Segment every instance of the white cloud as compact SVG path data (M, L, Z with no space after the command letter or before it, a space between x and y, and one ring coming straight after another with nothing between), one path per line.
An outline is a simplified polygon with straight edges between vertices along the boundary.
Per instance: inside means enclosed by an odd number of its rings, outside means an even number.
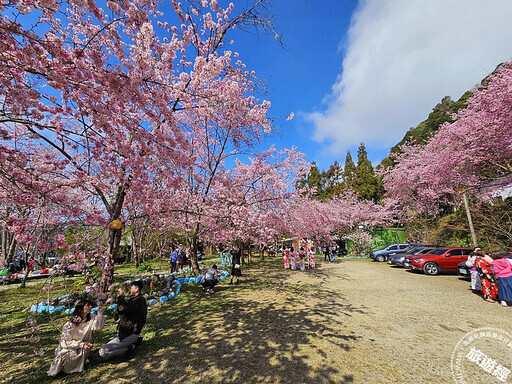
M364 141L368 148L385 148L393 145L401 139L406 131L426 118L431 110L444 96L449 95L455 100L475 85L501 62L512 59L512 0L363 0L352 17L352 23L348 33L348 45L343 62L343 70L332 88L325 111L307 114L305 119L314 123L313 139L328 144L332 154L344 154L347 148Z

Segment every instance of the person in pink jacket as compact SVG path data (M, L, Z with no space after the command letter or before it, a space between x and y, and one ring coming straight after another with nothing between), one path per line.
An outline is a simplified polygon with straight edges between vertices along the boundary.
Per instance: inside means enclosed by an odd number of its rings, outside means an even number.
M504 252L499 252L501 253L496 253L491 256L493 260L492 265L494 274L498 277L498 296L500 301L503 306L508 306L508 302L512 302L512 265L509 260L510 259L504 258L509 255Z
M295 270L297 269L296 254L293 247L291 247L290 250L290 260L291 270Z
M290 251L288 249L284 249L283 251L283 255L284 269L289 269L290 267L290 262L289 255Z

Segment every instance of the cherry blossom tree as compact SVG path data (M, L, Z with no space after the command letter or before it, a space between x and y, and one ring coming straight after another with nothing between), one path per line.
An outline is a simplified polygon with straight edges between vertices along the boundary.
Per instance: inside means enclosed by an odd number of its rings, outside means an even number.
M295 199L285 213L284 220L288 233L297 235L300 238L314 238L328 242L330 242L333 235L339 232L357 228L360 224L366 227L374 227L392 221L392 211L391 207L374 203L370 201L360 201L355 194L350 192L346 192L330 200L322 201L311 199L306 197Z
M344 236L345 239L352 241L353 247L353 251L356 256L359 256L367 254L372 250L375 244L375 240L371 234L359 228Z
M200 156L209 156L195 151L196 131L212 126L231 132L227 139L234 147L240 142L249 142L259 135L261 129L269 130L270 126L265 116L270 102L257 100L253 93L252 74L239 59L233 62L238 55L224 47L229 30L253 25L264 30L271 27L271 21L262 10L264 1L257 1L245 11L235 14L233 3L221 9L216 1L190 2L186 10L176 0L172 0L173 15L164 15L158 2L149 0L107 1L105 10L95 1L17 1L0 4L2 15L0 22L0 130L3 145L12 148L18 132L22 132L28 142L49 147L46 161L57 164L60 179L73 181L76 188L80 189L86 206L93 208L86 219L108 229L108 223L116 219L126 220L125 206L132 201L141 202L145 200L146 215L159 214L162 208L150 202L163 185L170 188L181 185L182 178ZM101 286L106 289L113 275L113 261L118 253L121 231L109 228L108 248L104 255L104 274ZM225 145L221 137L216 145Z
M66 227L82 214L79 198L73 187L73 182L59 177L59 171L60 164L50 161L49 151L36 143L27 142L20 132L16 132L14 147L3 146L0 165L0 221L2 225L2 235L4 242L7 237L11 242L8 250L5 243L1 250L6 264L11 260L16 248L20 249L26 265L29 256L38 258L47 251L65 246L63 233ZM28 275L26 272L21 286L24 287Z
M227 151L227 145L214 145L215 138L221 137L217 128L212 138L202 141L196 140L195 153L205 154L196 157L196 163L188 170L181 187L172 194L164 197L166 212L163 216L169 218L168 228L179 228L184 235L190 252L194 270L198 269L196 257L199 241L207 241L213 243L230 243L236 241L253 241L259 243L265 243L279 234L274 223L285 204L295 196L294 184L310 168L304 159L304 155L293 148L289 150L278 150L272 147L261 153L255 153L244 160L244 151L251 148L250 144L242 146L233 146ZM229 169L226 164L233 157L233 164ZM232 134L225 131L226 136ZM209 132L206 128L202 132Z
M455 122L444 124L435 136L424 146L404 146L403 153L397 157L397 165L386 172L384 181L388 196L396 201L404 211L409 212L409 219L416 214L437 214L441 204L453 204L459 202L462 195L466 193L478 195L478 189L493 180L509 176L512 172L512 93L512 61L502 64L475 89L473 97L468 100L468 106L453 117Z

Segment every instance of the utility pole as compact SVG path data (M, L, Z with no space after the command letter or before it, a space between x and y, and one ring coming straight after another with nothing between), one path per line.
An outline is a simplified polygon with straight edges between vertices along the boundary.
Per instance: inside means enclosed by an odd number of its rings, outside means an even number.
M473 246L474 247L478 246L477 245L477 241L476 234L474 228L470 211L466 194L466 191L463 191L462 194L465 208L469 225L470 230L472 238Z

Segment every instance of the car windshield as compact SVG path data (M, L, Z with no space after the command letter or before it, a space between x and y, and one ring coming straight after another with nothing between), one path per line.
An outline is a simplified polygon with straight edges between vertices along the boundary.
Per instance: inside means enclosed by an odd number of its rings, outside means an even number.
M443 249L439 249L432 253L434 255L440 255L447 251L447 249L445 248Z
M426 254L431 252L436 249L434 248L429 248L427 249L423 249L419 250L417 254Z

